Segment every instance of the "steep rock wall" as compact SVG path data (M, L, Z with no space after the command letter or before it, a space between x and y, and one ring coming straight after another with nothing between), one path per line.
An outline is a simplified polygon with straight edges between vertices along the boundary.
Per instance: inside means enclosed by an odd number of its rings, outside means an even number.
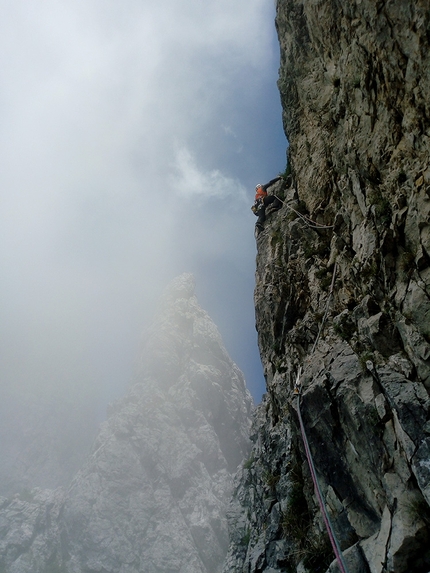
M430 568L430 396L430 167L429 159L430 7L428 2L317 0L278 0L276 21L281 49L280 87L285 131L289 140L290 177L268 190L284 200L283 209L270 216L258 237L255 299L257 332L268 390L254 422L254 449L238 479L230 519L232 541L225 572L325 571L333 558L315 496L298 424L295 380L301 367L301 410L325 501L350 572L428 572Z

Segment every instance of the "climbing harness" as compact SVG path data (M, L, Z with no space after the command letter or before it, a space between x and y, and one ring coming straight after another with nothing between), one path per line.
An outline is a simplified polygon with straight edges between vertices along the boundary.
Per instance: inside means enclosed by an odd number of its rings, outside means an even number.
M323 517L324 521L331 544L340 569L341 573L349 573L346 565L329 516L327 510L317 476L305 429L300 409L300 391L297 396L297 409L301 432L307 459L313 482L315 491ZM301 369L300 367L299 372L300 374ZM296 386L298 383L296 380Z
M252 212L257 216L258 216L260 210L263 205L261 197L260 199L256 199L254 203L251 207Z

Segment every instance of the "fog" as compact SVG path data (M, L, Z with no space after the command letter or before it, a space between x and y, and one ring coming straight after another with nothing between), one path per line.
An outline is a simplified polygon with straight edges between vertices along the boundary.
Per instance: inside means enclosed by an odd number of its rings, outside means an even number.
M253 295L255 258L254 217L250 211L255 183L267 181L285 168L286 141L282 131L279 97L276 86L279 49L275 35L273 3L262 0L131 0L72 0L33 2L26 0L2 0L0 28L1 85L0 90L0 236L0 330L0 403L2 448L12 443L8 456L18 455L16 441L29 447L28 437L51 412L75 419L104 419L107 403L121 395L130 381L141 336L152 319L161 292L171 279L183 271L195 273L199 301L218 326L228 350L241 369L257 402L264 390L254 325ZM68 434L66 421L59 433Z

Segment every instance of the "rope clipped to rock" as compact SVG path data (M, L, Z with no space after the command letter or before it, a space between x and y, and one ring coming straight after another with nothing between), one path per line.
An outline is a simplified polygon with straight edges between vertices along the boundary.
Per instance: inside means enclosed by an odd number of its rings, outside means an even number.
M299 217L308 227L318 229L327 229L334 228L334 225L323 225L314 221L313 221L296 210L290 205L286 203L282 200L276 195L274 195L282 204L295 213L299 216Z
M306 432L301 413L300 404L301 397L300 390L301 389L300 380L302 369L300 365L297 375L295 385L295 392L297 395L297 410L301 433L308 463L316 494L328 535L341 573L349 573L343 557L341 549L333 528L319 483ZM311 356L316 347L325 322L327 317L330 303L333 293L337 264L335 262L330 289L323 318L320 325L319 330L311 351Z
M297 409L299 422L306 455L316 494L323 518L330 541L341 573L348 573L348 569L344 560L340 546L335 534L326 506L318 479L301 413L300 406L300 378L302 369L300 366L297 376L295 386L295 392L297 395ZM318 333L313 345L311 352L312 355L317 345L328 314L329 307L333 292L337 266L335 261L332 279L324 315L319 327ZM318 229L327 229L334 228L334 225L322 225L306 217L275 195L278 201L295 213L308 227Z
M300 409L300 395L299 393L297 403L297 409L301 432L307 458L314 486L315 491L319 504L329 538L340 569L341 573L349 573L343 557L341 549L333 529L331 521L329 517L317 476L305 429ZM300 376L301 369L300 368L298 376Z
M315 340L311 351L311 355L312 355L316 347L325 322L327 317L330 302L333 294L334 284L337 266L337 262L335 262L333 270L333 272L331 284L327 301L324 315L319 328L317 336Z

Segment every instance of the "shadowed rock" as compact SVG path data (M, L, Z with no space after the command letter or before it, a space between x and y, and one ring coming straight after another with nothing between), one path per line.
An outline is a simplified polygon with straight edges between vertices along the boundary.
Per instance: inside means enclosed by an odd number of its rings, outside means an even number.
M238 475L230 519L232 541L224 573L338 570L328 543L305 456L299 428L293 386L301 366L301 409L325 502L350 573L427 573L430 568L430 442L428 426L430 415L430 345L429 331L430 293L429 194L430 111L428 97L430 76L429 11L427 2L388 2L333 0L278 0L276 21L281 49L280 88L291 175L276 192L284 201L283 208L266 221L264 233L258 234L255 300L259 343L268 391L257 413L253 429L254 448L243 472Z

